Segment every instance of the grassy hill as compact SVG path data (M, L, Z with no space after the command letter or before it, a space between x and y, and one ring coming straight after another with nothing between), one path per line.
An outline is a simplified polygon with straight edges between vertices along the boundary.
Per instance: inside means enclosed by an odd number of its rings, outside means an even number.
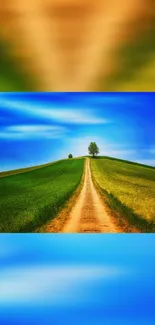
M109 206L115 213L120 218L126 218L129 223L137 227L144 232L155 232L155 168L139 164L112 158L106 157L99 157L99 159L91 159L91 167L93 175L103 194Z
M0 232L31 232L56 216L58 212L76 189L80 182L83 171L84 159L61 160L57 162L40 167L32 168L23 172L19 171L14 171L19 174L6 175L4 172L2 177L0 179Z
M73 193L79 184L83 173L84 163L84 157L76 159L66 159L43 165L17 170L6 172L0 174L0 232L32 232L44 225L54 218ZM108 205L112 213L120 224L125 220L130 225L142 232L155 232L155 167L148 166L128 161L107 157L99 157L96 159L91 159L91 168L94 181L102 194L106 204Z
M45 167L46 167L53 164L54 163L59 162L57 161L53 162L52 162L40 165L34 166L23 168L12 170L1 172L0 173L0 178L8 176L15 175L22 173L28 172L38 169Z

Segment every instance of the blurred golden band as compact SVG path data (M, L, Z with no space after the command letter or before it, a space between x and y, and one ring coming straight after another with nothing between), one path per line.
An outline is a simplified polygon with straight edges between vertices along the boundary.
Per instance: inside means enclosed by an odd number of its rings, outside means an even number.
M79 0L29 0L25 1L17 0L6 0L0 3L0 91L94 91L154 91L155 87L155 35L154 30L155 4L154 0Z

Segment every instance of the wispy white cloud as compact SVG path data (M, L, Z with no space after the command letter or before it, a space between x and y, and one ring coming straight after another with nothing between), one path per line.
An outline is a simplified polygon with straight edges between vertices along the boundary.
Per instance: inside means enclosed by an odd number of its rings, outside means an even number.
M32 103L9 100L5 100L1 98L0 100L0 104L4 107L4 106L8 109L22 111L26 114L34 115L40 117L55 121L59 123L74 124L106 124L111 122L107 119L102 118L104 117L98 117L95 112L89 112L91 111L87 109L86 108L84 112L81 108L74 109L72 107L70 108L64 108L49 106L49 103L47 108L46 104L45 103L43 108L40 103Z
M65 130L65 128L56 126L44 125L13 125L11 126L10 126L6 128L8 131L19 132L27 133L28 132L39 132L52 131Z
M86 285L93 284L99 280L111 280L123 275L125 271L116 267L108 266L87 266L81 265L83 266L39 266L21 267L23 268L17 267L12 269L1 271L0 282L1 291L0 300L1 305L7 304L38 303L55 304L59 303L64 304L67 299L71 302L84 298Z
M64 109L53 109L53 107L50 111L49 110L39 110L39 114L46 114L47 117L50 117L55 120L60 122L64 122L74 124L105 124L109 123L109 120L99 117L96 116L87 111L86 109L85 112L84 112L79 109L80 110Z
M48 125L13 125L3 128L0 132L0 138L5 139L10 139L14 140L16 139L41 138L61 138L68 132L67 128L62 126Z

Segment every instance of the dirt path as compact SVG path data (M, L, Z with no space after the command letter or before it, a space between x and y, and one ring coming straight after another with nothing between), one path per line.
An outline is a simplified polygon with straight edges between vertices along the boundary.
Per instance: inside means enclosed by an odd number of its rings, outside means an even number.
M90 161L87 157L84 184L81 192L76 204L71 211L68 221L62 231L64 233L74 233L76 232L80 233L87 232L96 233L94 232L114 233L118 232L116 227L105 210L103 203L100 198L98 193L92 181L90 166Z

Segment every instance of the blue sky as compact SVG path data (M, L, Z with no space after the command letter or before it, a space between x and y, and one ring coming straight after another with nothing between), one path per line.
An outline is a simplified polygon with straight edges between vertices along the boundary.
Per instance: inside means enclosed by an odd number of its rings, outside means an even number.
M95 141L98 145L100 150L100 154L144 163L155 166L155 134L154 130L155 110L155 93L39 93L0 93L0 148L1 154L0 171L35 165L48 162L67 157L70 152L75 156L84 155L88 154L88 146L91 141Z
M155 244L154 235L137 234L111 235L65 235L61 234L51 235L29 234L0 235L0 323L4 325L7 324L30 324L35 324L39 325L46 324L66 324L83 325L87 324L91 325L122 325L126 324L139 325L153 325L155 321L154 299L155 301L155 280L154 276L155 268Z

